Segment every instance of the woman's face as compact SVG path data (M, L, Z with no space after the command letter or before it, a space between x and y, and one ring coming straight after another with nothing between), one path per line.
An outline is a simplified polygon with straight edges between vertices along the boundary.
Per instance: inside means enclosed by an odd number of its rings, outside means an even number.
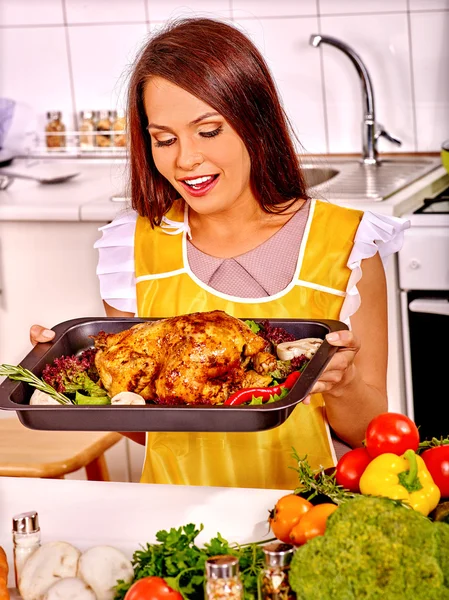
M256 202L250 188L250 157L242 140L223 117L210 106L181 88L160 77L153 77L147 84L144 93L144 101L148 122L148 131L151 136L153 158L157 169L172 185L195 212L206 215L222 213L245 202Z

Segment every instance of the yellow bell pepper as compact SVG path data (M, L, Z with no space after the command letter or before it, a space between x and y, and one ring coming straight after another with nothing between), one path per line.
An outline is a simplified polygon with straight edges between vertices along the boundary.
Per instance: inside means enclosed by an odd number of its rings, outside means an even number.
M361 493L366 495L381 496L405 501L415 510L426 516L436 507L440 499L440 490L435 484L422 458L412 450L408 450L401 456L390 453L382 454L373 459L368 465L361 476L359 484Z

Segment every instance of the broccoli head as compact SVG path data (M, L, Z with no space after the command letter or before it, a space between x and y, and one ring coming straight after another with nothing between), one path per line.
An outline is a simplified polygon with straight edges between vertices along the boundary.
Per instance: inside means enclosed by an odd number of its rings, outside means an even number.
M449 525L442 523L434 523L419 513L386 498L361 496L350 500L340 506L329 518L325 535L313 539L297 550L292 560L290 577L291 585L299 600L442 600L449 599Z

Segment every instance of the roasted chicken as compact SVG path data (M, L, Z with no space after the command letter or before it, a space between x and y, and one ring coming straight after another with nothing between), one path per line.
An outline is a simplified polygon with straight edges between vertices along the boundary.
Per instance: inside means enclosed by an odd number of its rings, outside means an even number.
M94 338L97 351L95 361L102 382L111 397L123 391L137 392L146 400L164 404L222 404L232 392L243 387L266 386L272 381L267 372L267 364L277 359L262 351L267 342L253 332L245 323L221 311L213 311L193 314L140 323L115 335L101 332Z

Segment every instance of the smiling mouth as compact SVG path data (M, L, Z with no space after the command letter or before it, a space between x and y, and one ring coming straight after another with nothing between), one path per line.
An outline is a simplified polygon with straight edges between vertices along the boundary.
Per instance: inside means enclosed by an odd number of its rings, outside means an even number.
M206 188L213 182L218 178L218 174L213 175L201 176L199 177L179 180L189 188L196 191L199 191Z

